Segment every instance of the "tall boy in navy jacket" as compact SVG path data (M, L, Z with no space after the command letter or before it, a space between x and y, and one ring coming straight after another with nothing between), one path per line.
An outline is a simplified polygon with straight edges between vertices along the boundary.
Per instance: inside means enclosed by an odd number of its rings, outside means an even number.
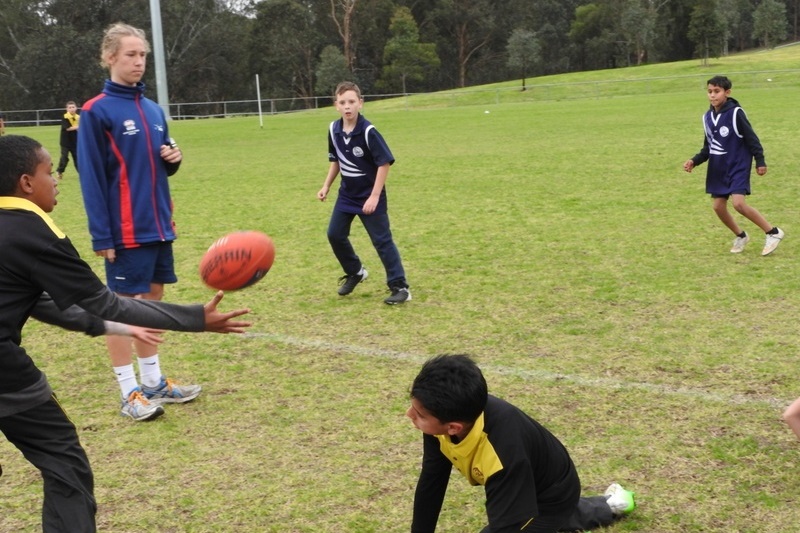
M176 237L168 177L178 171L182 158L181 150L170 140L165 113L157 104L144 96L145 87L141 80L144 74L149 46L142 30L123 24L115 24L107 28L102 45L101 61L108 67L110 75L101 94L85 103L82 109L77 156L81 162L80 180L94 252L105 259L106 279L109 288L119 295L150 300L162 300L165 284L176 282L172 245ZM157 346L134 341L139 365L141 386L137 380L132 361L133 352L130 339L119 337L106 337L109 354L121 392L121 414L138 421L151 419L165 413L160 403L181 403L195 399L202 392L199 385L180 385L163 376Z

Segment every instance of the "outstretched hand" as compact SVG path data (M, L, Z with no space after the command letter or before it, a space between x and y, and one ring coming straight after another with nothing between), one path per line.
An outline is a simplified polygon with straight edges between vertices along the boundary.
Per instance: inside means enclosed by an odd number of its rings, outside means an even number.
M129 331L129 336L144 343L152 345L158 345L164 340L161 336L164 330L141 327L130 325L128 325Z
M214 296L210 302L204 305L205 319L205 331L221 333L244 333L246 328L253 324L251 322L243 321L236 321L232 319L250 312L250 309L240 309L225 313L217 311L217 306L224 296L223 291L218 291Z

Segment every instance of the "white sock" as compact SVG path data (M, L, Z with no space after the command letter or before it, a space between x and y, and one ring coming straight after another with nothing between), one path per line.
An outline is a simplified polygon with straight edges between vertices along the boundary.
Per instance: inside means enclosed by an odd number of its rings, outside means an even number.
M121 392L123 398L127 399L127 398L132 390L138 387L138 383L135 374L133 365L132 363L127 365L113 367L113 370L116 376Z
M162 375L160 367L158 354L148 357L138 358L139 373L142 384L149 387L154 387L160 384Z

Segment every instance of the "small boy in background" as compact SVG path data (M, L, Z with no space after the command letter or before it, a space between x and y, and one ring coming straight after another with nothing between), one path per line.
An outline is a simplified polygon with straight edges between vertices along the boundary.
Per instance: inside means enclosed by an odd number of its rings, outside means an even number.
M64 173L69 160L69 155L71 154L76 172L79 172L78 168L77 149L77 134L79 127L79 115L77 112L77 105L73 100L66 103L66 109L61 121L60 142L60 149L61 153L59 162L56 173L57 179L62 179Z
M738 224L728 209L729 198L735 210L763 230L766 238L762 256L769 255L777 248L784 236L784 231L768 222L757 209L747 204L744 197L751 194L750 176L753 158L755 162L757 175L762 176L767 173L763 147L738 101L731 97L732 82L726 76L714 76L706 82L710 108L702 117L705 134L704 143L700 152L684 163L684 170L689 173L698 165L708 161L706 184L706 192L711 195L715 212L724 225L734 233L735 237L730 253L741 253L749 240L749 236Z
M518 408L488 393L487 384L479 367L466 355L445 355L428 359L414 381L410 390L411 405L405 414L423 434L422 466L414 497L412 533L434 533L453 465L473 484L485 486L488 523L481 533L554 533L558 531L583 531L608 525L635 508L634 494L615 483L610 485L603 496L580 497L581 484L575 467L565 447L553 434Z
M336 203L333 209L327 233L330 244L345 273L340 279L339 295L344 296L350 294L358 284L367 279L368 273L355 252L349 239L350 230L353 219L358 216L365 228L385 268L388 287L391 293L383 302L390 305L401 304L412 299L399 252L393 240L387 210L387 200L385 185L390 167L395 160L384 139L374 126L361 115L363 100L359 87L353 82L341 82L335 90L335 105L342 118L330 123L328 137L330 167L324 183L317 196L320 201L325 200L333 182L341 172L342 178Z

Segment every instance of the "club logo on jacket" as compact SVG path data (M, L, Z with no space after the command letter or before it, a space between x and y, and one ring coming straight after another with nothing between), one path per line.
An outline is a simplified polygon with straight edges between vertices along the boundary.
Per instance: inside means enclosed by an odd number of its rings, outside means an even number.
M724 126L720 128L719 132L722 137L726 137L728 136L730 132L728 127Z
M123 121L124 130L123 135L136 135L139 131L134 120L130 119Z
M362 148L357 146L353 149L353 155L357 157L362 157L364 156L364 152Z
M473 467L472 470L472 476L474 480L481 484L485 483L483 472L477 467Z

